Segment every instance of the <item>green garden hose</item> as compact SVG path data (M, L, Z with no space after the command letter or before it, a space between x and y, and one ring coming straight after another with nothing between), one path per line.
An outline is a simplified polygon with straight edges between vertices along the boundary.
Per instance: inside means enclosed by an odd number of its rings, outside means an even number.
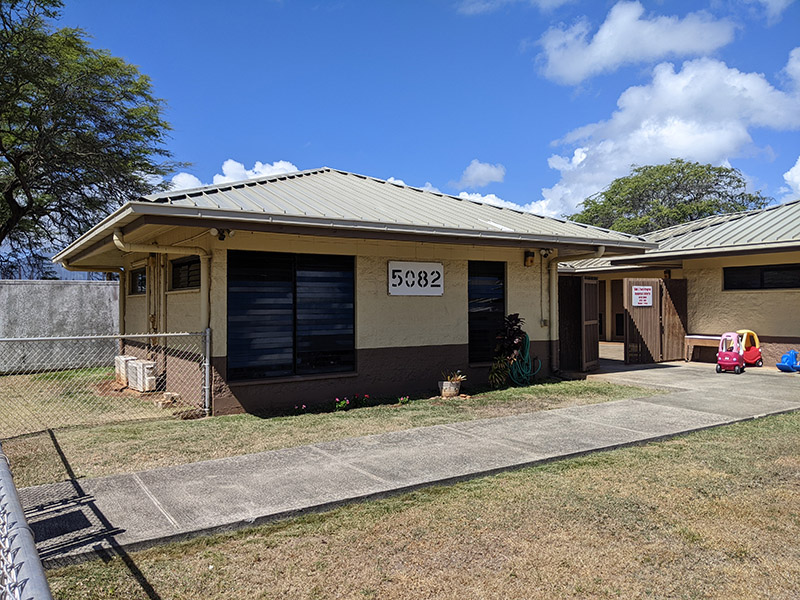
M532 361L530 354L530 343L529 336L525 334L522 346L517 357L509 364L509 377L514 384L518 386L525 386L530 385L533 377L538 373L541 368L541 361L537 358L534 359L539 363L537 367L534 371Z

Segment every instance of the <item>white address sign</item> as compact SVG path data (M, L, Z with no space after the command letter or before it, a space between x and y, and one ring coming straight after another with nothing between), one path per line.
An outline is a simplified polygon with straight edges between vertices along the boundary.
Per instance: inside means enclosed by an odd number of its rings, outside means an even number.
M388 261L388 295L419 296L442 296L444 289L444 271L442 263Z

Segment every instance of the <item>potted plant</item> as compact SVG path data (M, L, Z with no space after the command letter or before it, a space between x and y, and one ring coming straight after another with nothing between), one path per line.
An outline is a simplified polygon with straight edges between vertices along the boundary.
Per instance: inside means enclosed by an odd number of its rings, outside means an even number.
M443 398L451 398L459 395L461 382L466 380L466 375L457 370L458 371L446 371L442 373L443 380L438 382L440 394Z

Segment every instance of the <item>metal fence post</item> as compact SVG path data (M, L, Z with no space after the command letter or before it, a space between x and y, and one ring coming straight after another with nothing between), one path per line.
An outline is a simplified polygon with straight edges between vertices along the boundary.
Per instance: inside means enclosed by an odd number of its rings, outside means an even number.
M12 600L52 600L51 592L35 544L33 534L26 521L8 463L0 444L0 598Z
M205 415L208 416L211 414L212 405L211 392L211 329L207 327L204 332L204 395L204 407Z

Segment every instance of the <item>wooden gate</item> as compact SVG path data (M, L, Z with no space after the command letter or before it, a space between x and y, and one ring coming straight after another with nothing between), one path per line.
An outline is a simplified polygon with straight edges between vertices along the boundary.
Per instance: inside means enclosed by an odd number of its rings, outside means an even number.
M595 277L562 275L559 279L559 323L560 363L561 369L568 371L578 370L584 372L595 369L599 366L599 308L598 281Z
M686 295L687 289L686 280L673 280L628 278L624 280L624 290L623 299L625 314L625 363L630 364L641 364L677 360L683 357L683 347L686 331L687 299Z

